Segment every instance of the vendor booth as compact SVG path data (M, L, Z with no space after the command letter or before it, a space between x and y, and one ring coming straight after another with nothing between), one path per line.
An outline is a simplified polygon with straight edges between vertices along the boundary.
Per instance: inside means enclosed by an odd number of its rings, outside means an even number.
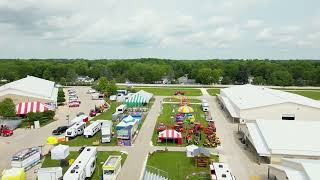
M69 150L69 146L65 145L62 145L60 144L56 146L51 150L51 159L54 160L59 160L66 159L69 154L70 154Z
M181 145L183 143L182 139L182 135L181 133L176 131L172 129L168 129L170 130L165 130L160 132L158 136L158 141L161 142L165 141L169 139L171 139L176 140L179 145Z
M126 99L125 103L127 106L128 107L139 107L143 106L148 103L149 103L149 102L153 96L153 94L146 92L142 90L134 94L127 99Z
M39 102L22 102L16 105L16 112L18 116L21 115L25 115L31 112L43 112L48 110L47 106Z
M132 140L134 135L138 128L140 121L138 118L134 118L130 115L125 117L124 117L121 122L117 125L116 126L116 130L118 141L118 145L127 146L131 146Z

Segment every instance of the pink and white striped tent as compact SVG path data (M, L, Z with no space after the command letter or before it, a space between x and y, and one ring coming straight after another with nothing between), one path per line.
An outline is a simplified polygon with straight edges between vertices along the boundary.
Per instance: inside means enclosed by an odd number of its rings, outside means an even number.
M16 105L16 109L17 115L25 115L30 112L43 112L48 110L48 108L43 104L39 102L24 102L20 103Z
M178 144L182 144L182 135L181 133L176 131L172 129L167 129L169 130L165 130L160 132L158 137L160 141L167 139L177 139L178 143Z

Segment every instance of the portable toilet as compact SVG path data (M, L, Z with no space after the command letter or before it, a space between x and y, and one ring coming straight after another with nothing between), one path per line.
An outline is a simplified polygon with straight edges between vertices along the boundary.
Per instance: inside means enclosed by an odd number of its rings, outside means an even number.
M12 168L10 169L4 170L2 173L2 180L25 180L25 172L23 168Z

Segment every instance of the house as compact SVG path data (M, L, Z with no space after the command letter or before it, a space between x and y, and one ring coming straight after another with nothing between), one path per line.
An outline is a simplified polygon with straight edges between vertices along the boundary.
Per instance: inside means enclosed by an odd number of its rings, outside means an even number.
M243 138L243 142L247 147L253 151L256 156L258 161L262 161L268 163L276 163L280 162L282 158L311 159L320 159L320 141L316 138L320 136L320 122L316 121L290 121L268 120L264 120L260 119L260 120L248 122L244 125L246 126L239 128Z
M183 76L178 78L177 80L179 84L195 84L196 80L195 82L195 79L189 79L187 74Z
M76 80L76 82L85 83L93 83L94 82L94 78L90 78L89 76L78 76Z
M311 120L318 121L320 116L320 102L306 97L291 93L259 86L249 85L239 85L228 88L224 88L220 90L220 94L217 96L222 108L229 114L234 121L239 121L240 123L244 123L249 120L263 119L282 120Z
M38 101L42 103L52 103L56 105L57 104L58 88L55 87L55 82L54 82L36 77L32 76L28 76L24 78L19 80L8 83L2 86L0 86L0 101L6 98L11 98L15 104L17 104L21 102L29 102Z

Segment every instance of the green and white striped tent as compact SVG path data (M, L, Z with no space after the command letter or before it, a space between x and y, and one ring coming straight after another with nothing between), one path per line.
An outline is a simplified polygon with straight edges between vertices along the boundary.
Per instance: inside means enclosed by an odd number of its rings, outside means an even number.
M135 94L129 98L125 101L125 103L127 106L128 107L140 107L144 105L146 102L147 104L147 102L146 98L139 94Z

